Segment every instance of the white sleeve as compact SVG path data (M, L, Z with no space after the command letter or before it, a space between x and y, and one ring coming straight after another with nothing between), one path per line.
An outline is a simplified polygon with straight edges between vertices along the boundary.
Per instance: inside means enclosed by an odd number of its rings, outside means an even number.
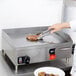
M70 24L71 29L74 31L76 31L76 20L71 21L69 22Z

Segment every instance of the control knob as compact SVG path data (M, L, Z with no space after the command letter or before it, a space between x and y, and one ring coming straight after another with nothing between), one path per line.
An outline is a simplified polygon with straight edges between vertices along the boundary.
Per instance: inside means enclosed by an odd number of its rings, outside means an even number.
M24 64L29 64L30 62L30 57L29 56L25 56L24 62L26 63Z
M56 59L55 48L51 49L49 51L49 59L52 60Z

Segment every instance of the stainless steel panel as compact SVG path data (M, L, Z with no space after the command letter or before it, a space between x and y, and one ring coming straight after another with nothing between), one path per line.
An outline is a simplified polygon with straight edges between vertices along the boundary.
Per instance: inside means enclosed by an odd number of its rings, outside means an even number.
M46 55L47 49L45 48L41 48L37 47L39 48L35 47L30 47L32 48L27 48L24 50L22 50L18 52L17 53L18 58L20 56L29 56L30 58L30 63L35 63L44 61L48 60L46 59Z

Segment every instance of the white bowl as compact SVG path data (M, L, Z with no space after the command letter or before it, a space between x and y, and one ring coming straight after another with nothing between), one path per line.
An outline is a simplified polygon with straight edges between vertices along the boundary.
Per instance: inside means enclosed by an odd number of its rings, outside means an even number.
M43 67L39 68L34 71L34 75L37 76L38 76L39 71L40 72L44 72L48 74L56 74L60 76L65 76L65 73L62 69L54 67Z

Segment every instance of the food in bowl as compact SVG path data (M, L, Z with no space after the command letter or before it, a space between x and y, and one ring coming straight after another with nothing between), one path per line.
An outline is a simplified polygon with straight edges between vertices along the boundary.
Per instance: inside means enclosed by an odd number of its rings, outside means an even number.
M44 72L40 72L39 71L38 76L60 76L57 74L48 74Z
M34 75L37 76L65 76L65 72L61 69L56 67L40 67L42 68L38 68L34 71ZM42 72L42 73L41 74L41 72Z
M40 72L39 71L38 76L46 76L46 73L44 72Z

